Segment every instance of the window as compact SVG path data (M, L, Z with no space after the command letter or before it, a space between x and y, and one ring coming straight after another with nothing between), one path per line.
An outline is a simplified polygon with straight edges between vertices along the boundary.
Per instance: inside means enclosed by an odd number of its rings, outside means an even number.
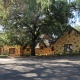
M41 46L40 45L40 49L43 49L45 47Z
M27 48L27 51L30 51L30 48Z
M15 54L15 48L9 48L9 54Z
M51 50L54 51L54 47L52 46Z
M64 51L67 52L71 52L72 50L72 44L65 44L64 47Z
M75 31L75 36L79 37L78 36L78 33L76 32Z

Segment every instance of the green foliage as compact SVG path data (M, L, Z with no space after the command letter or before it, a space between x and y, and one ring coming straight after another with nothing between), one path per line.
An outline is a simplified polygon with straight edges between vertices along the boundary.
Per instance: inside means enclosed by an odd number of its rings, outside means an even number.
M22 45L22 46L26 44L27 43L31 45L31 52L34 56L35 54L35 45L38 39L40 34L44 34L43 33L52 35L53 34L59 35L63 30L68 23L69 18L72 18L73 17L71 13L72 10L70 4L67 3L66 0L65 1L61 0L56 0L58 1L54 0L1 0L0 6L0 10L3 12L0 14L0 21L1 19L0 23L4 26L5 33L8 35L6 37L8 45L9 44L15 44Z
M55 1L55 3L53 3L49 6L50 7L45 9L46 16L45 23L48 23L46 25L49 27L47 32L50 31L52 35L53 33L57 35L58 35L62 34L61 33L65 28L68 24L69 20L69 18L72 18L73 16L71 12L72 12L70 8L70 6L67 2L63 1ZM43 32L45 29L44 27Z
M4 32L1 32L0 35L0 46L3 46L6 42L5 36Z
M72 51L73 52L64 52L55 54L54 56L69 56L80 55L80 50L76 52Z
M5 30L6 30L6 34L9 36L7 36L9 40L7 41L12 44L11 42L13 42L13 44L17 44L15 43L22 45L20 44L25 44L27 41L31 43L31 38L34 34L36 38L39 34L43 33L52 35L53 33L57 35L59 35L63 30L68 23L68 18L71 17L70 7L66 1L62 1L48 0L22 0L24 1L20 0L19 1L13 0L15 1L11 0L10 0L10 6L7 6L8 5L9 5L8 3L4 2L4 4L6 4L7 9L10 7L12 9L7 10L9 13L9 16L8 14L4 20L3 18L2 25L3 25ZM43 19L38 19L43 16L43 15L47 17ZM6 8L3 5L4 9ZM44 11L45 9L45 13Z

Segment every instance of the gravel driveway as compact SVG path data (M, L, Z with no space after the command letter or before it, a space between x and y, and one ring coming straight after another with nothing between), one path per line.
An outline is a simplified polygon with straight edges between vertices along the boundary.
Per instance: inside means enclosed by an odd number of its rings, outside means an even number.
M31 58L33 57L25 58L0 58L0 80L80 80L80 56L71 56L73 57L69 56L71 57L41 57L43 58L38 57L34 58L36 57Z

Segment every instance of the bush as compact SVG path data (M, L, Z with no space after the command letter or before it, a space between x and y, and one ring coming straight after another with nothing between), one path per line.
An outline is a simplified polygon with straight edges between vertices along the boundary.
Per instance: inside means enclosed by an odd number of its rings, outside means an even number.
M7 55L2 55L4 54L0 55L0 58L7 58L9 56Z
M80 50L77 52L73 52L73 51L68 53L66 52L54 54L54 56L62 56L73 55L80 55Z

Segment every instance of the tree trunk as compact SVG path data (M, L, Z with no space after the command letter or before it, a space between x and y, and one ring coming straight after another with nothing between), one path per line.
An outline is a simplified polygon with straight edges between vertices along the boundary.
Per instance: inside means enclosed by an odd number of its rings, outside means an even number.
M31 56L35 56L35 38L32 38L31 50Z

